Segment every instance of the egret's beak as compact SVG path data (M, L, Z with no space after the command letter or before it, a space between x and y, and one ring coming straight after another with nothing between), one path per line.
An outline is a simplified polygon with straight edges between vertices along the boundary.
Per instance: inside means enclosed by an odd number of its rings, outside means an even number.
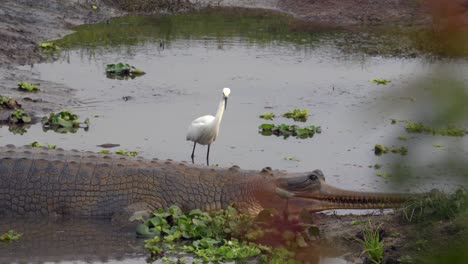
M224 108L226 111L227 105L228 97L223 98L225 99L225 108Z

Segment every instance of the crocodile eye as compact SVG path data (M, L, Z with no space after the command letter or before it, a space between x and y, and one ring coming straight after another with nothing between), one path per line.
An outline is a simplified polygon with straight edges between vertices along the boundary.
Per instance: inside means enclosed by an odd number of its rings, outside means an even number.
M318 180L318 176L315 174L310 174L308 178L310 179L308 180L317 181Z

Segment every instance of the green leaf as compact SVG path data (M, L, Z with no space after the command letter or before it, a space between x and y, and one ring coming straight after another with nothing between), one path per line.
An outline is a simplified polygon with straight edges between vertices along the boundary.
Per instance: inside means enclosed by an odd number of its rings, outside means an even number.
M380 78L374 78L376 79L372 79L369 81L380 85L385 85L391 82L392 81Z

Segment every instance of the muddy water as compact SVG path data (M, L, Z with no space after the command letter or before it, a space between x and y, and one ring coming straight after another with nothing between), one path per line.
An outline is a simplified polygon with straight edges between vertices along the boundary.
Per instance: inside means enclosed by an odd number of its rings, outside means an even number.
M297 28L285 17L254 13L249 15L235 13L230 15L222 12L205 12L164 17L132 17L116 19L107 24L78 27L78 32L58 41L64 48L55 61L21 68L39 76L43 80L60 83L75 89L81 105L71 109L83 118L90 117L91 130L68 134L58 134L51 131L44 132L40 125L34 125L23 135L11 134L6 127L0 128L2 142L22 145L35 141L52 144L65 148L98 151L97 145L105 143L121 144L117 149L138 150L143 157L189 161L193 143L185 141L185 133L190 122L198 116L215 113L223 87L230 87L232 92L222 123L219 136L211 149L211 164L225 167L235 165L248 169L259 169L266 166L289 171L309 171L318 168L323 170L328 181L334 185L357 190L387 190L393 186L389 178L375 176L379 172L390 173L393 165L398 164L410 171L425 175L425 184L416 183L403 186L402 190L422 190L452 186L458 183L443 168L433 165L436 160L450 152L466 156L467 139L463 138L446 138L430 136L407 135L402 124L391 125L391 118L420 121L420 111L413 111L427 94L412 94L402 89L420 78L426 78L437 64L449 67L457 77L468 71L467 62L433 62L420 58L409 58L370 56L363 52L349 53L345 47L360 43L345 43L350 33L335 31L304 31ZM310 125L321 125L322 133L308 139L285 138L258 134L258 126L263 123ZM125 62L144 70L146 75L134 79L120 80L106 78L104 70L107 63ZM278 116L294 108L306 108L311 113L306 123L301 123L279 117L270 122L257 117L264 112L273 112ZM380 157L373 155L374 144L408 146L409 155L388 154ZM206 147L198 145L195 160L197 164L205 164ZM392 81L387 85L378 85L368 81L374 78L384 78ZM384 167L378 171L369 167L380 163ZM409 141L398 141L397 136L407 136ZM444 144L444 148L434 148L435 143Z

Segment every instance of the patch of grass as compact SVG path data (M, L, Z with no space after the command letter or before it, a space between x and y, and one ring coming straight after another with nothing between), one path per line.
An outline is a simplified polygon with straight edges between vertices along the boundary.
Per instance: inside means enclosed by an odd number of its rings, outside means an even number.
M22 91L31 92L35 92L40 91L38 85L32 84L28 82L24 81L20 82L18 82L18 89Z
M462 136L466 135L467 131L464 129L451 126L447 126L446 128L435 128L427 126L420 122L408 122L406 126L406 131L410 133L426 133L435 135L450 136Z
M372 79L369 81L380 85L385 85L391 82L392 81L380 78L374 78L376 79Z
M405 206L400 210L401 214L407 221L412 222L428 221L448 219L455 217L461 214L468 214L468 196L466 190L463 188L459 188L452 194L448 194L438 191L433 191L427 194L417 196L413 199L405 203Z
M273 120L273 119L275 116L275 114L271 112L266 112L268 113L264 113L259 116L260 118L268 120Z
M301 127L294 125L281 124L279 125L270 124L266 123L259 126L259 133L265 136L275 135L278 136L283 136L285 139L291 136L304 139L307 138L312 138L316 134L321 134L321 126L309 126Z
M366 253L368 260L372 263L376 264L380 264L383 258L384 250L384 243L380 236L380 226L375 226L369 221L367 226L362 232L362 239L360 238L357 239L360 244L362 245L363 249L363 253Z
M124 63L118 63L116 64L108 64L106 67L106 74L108 78L113 79L129 79L129 78L133 79L136 77L141 76L145 74L145 72L131 65Z
M22 109L18 109L14 111L13 111L10 116L9 115L8 122L11 124L26 124L31 122L32 120L32 118Z
M0 242L9 242L18 240L22 235L23 234L20 234L14 230L9 230L8 232L1 235L0 236Z
M83 122L78 121L79 116L67 110L56 113L50 113L49 117L44 117L42 120L43 129L48 130L52 130L59 133L65 133L70 132L74 133L80 128L84 128L85 130L89 129L89 124L90 122L88 118Z
M293 109L283 114L282 116L287 118L291 118L295 121L298 121L303 122L307 121L308 114L308 110L306 109Z

